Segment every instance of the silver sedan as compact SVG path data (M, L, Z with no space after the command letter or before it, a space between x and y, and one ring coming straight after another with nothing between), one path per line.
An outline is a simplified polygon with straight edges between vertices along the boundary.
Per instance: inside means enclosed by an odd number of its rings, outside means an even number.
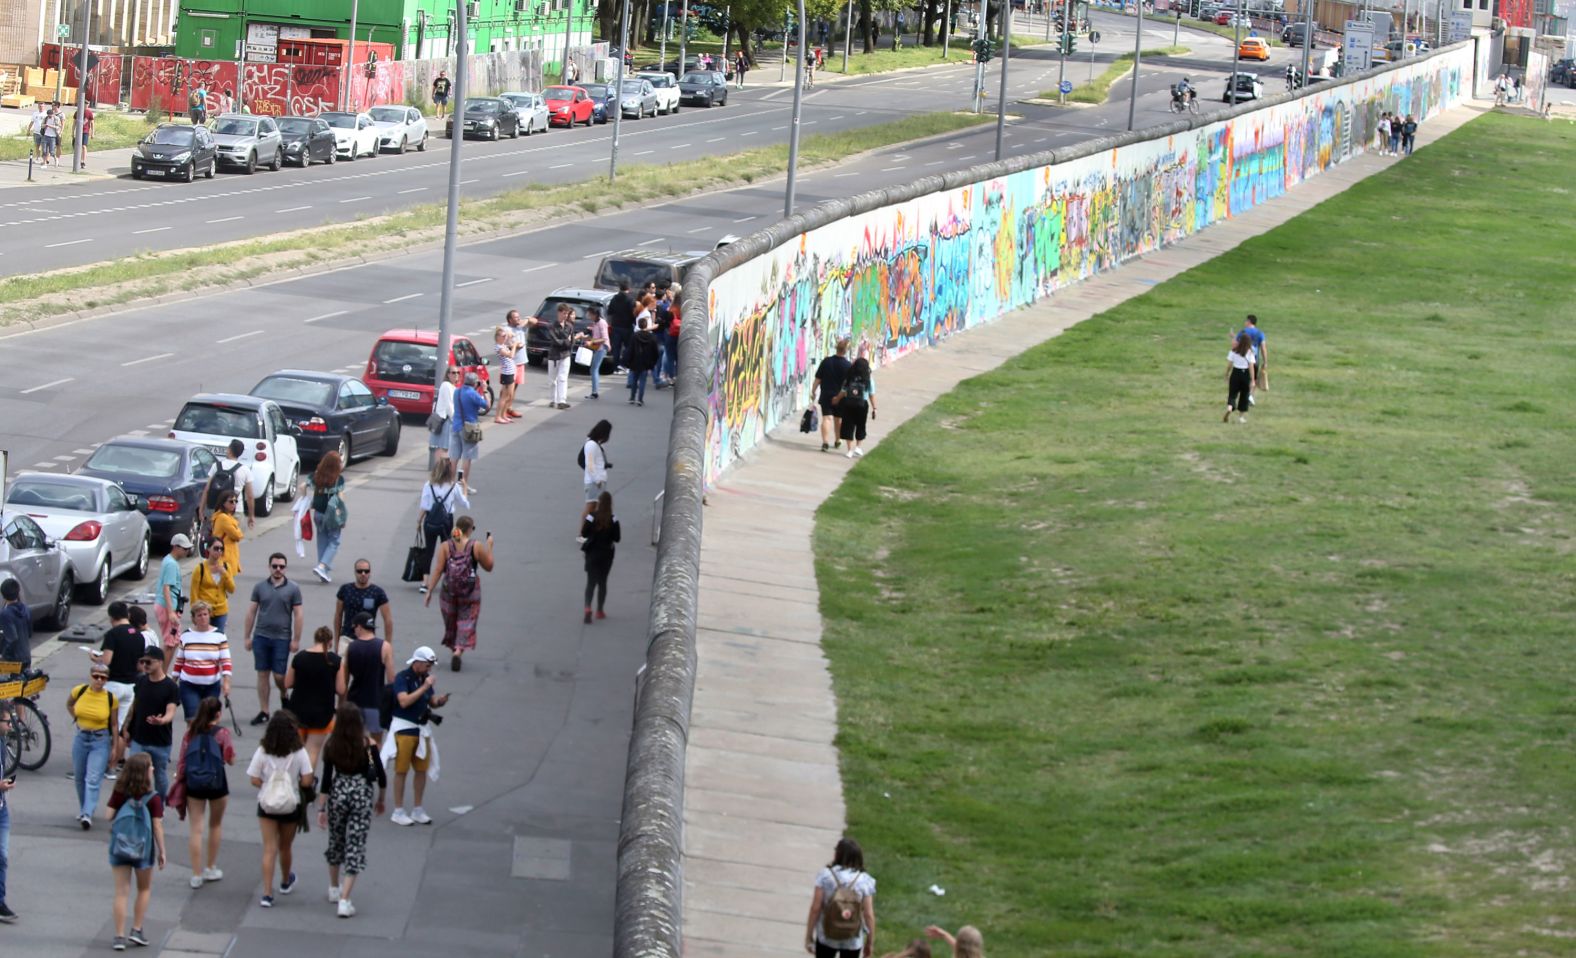
M94 605L106 601L111 578L121 575L140 580L148 570L151 535L143 510L147 506L113 482L93 477L38 474L26 474L12 481L5 498L6 514L20 513L35 521L45 534L57 542L71 562L73 575L83 591L83 598Z
M50 539L36 522L26 515L12 512L0 512L0 582L16 581L20 588L20 600L28 606L34 623L43 628L65 629L69 623L75 579L70 561L58 543Z
M528 136L535 132L546 132L549 127L549 112L544 98L540 93L501 93L499 97L511 106L519 117L521 133Z

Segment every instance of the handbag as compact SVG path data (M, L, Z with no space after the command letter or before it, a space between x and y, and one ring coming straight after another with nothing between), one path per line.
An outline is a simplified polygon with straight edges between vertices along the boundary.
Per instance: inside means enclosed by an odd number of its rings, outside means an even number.
M462 441L468 445L474 445L479 443L483 437L483 431L480 423L476 421L472 421L463 423L461 433Z
M436 410L428 414L426 425L429 433L436 435L441 433L448 421L447 418L439 416Z
M590 368L595 358L594 352L589 348L584 346L580 346L575 351L573 363Z
M421 582L425 580L430 563L423 530L418 527L415 543L409 548L402 573L401 582Z
M314 525L310 509L301 513L300 520L300 538L304 541L312 541L314 534Z

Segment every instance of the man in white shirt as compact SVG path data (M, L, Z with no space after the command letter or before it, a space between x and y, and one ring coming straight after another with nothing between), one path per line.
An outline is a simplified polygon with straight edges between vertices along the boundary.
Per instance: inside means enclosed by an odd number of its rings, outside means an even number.
M33 139L33 156L37 159L42 159L43 136L45 122L47 115L44 102L37 102L36 111L29 121L29 130Z
M208 531L208 524L227 490L232 489L244 500L248 531L255 526L255 512L251 476L248 466L241 458L246 446L240 439L231 439L225 459L221 461L208 479L198 503L200 526L206 536Z

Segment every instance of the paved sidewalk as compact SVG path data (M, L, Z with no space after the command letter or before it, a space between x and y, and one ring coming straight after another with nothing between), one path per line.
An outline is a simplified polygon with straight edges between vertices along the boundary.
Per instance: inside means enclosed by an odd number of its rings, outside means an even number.
M819 451L819 436L799 434L795 416L743 463L729 471L707 497L697 637L699 665L687 757L685 809L685 954L691 958L747 958L800 954L814 873L829 860L846 821L835 742L837 707L822 648L812 540L816 510L854 463ZM880 371L881 417L874 423L870 446L963 380L999 367L1006 359L1261 234L1401 160L1364 154L1245 214L949 341L939 348L916 353ZM1420 127L1417 145L1425 147L1487 109L1476 104L1457 108ZM872 871L880 880L882 851L866 848Z

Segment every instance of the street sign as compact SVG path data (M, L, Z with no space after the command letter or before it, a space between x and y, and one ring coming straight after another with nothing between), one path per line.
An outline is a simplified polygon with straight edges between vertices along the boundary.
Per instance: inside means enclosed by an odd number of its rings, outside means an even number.
M1473 20L1472 13L1469 9L1465 11L1454 11L1450 14L1448 37L1448 42L1453 43L1470 38L1472 34Z
M1344 67L1343 75L1348 75L1372 69L1375 34L1371 20L1346 20L1345 24L1343 49Z
M70 25L64 22L57 25L56 32L57 37L63 39L69 37L70 33Z
M1097 44L1100 40L1101 36L1099 32L1091 30L1088 35L1088 39L1091 44Z
M1059 90L1063 95L1071 93L1073 89L1073 82L1064 79L1059 85Z

